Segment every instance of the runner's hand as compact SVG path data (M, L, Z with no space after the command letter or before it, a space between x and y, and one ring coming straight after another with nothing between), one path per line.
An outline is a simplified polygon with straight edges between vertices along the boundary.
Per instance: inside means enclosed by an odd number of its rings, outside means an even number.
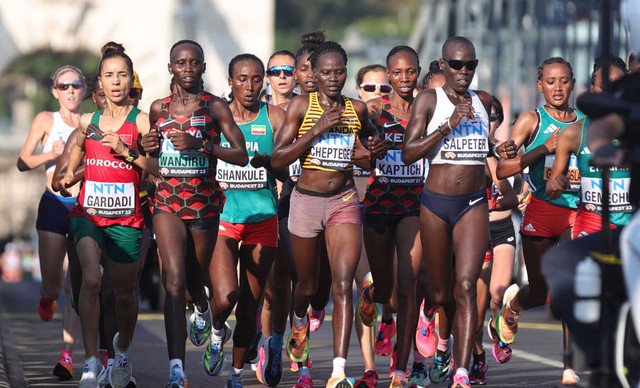
M271 158L272 157L265 152L264 152L260 154L259 155L257 151L254 151L254 155L250 162L251 166L255 168L266 167L270 165Z
M514 141L513 140L509 140L502 143L495 148L496 153L498 154L500 158L509 158L509 159L513 158L517 156L517 147Z
M117 134L113 132L105 132L102 140L100 140L101 143L109 147L117 154L121 156L125 153L125 151L128 147L125 145Z
M65 145L65 141L61 139L54 141L52 148L52 151L55 158L58 158L64 151Z
M159 148L160 140L162 136L156 129L152 129L147 133L143 135L141 142L143 149L146 153L151 153Z
M339 107L335 106L324 111L323 115L318 120L313 128L317 128L316 133L314 134L318 135L327 131L332 127L341 123L340 116L341 118L342 111Z
M556 149L558 136L559 136L560 127L558 127L551 136L547 139L543 145L546 149L548 154L554 153Z
M560 197L562 191L570 189L570 181L568 175L559 175L549 180L548 181L546 187L546 192L550 199L556 199Z
M186 132L181 130L175 129L167 136L176 150L200 149L201 145L201 141L199 141L193 136Z
M372 156L378 159L382 159L386 156L388 149L388 145L386 141L382 141L380 138L376 137L368 136L368 149L372 154Z

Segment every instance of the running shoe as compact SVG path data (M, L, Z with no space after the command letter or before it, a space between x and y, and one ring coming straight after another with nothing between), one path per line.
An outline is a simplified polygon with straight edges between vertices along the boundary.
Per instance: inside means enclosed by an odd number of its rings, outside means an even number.
M373 388L377 387L378 381L378 375L376 371L374 370L369 370L367 371L366 371L363 377L357 381L355 382L354 387L357 388Z
M106 368L108 363L108 351L105 349L98 349L98 358L104 367Z
M379 327L375 342L375 354L382 356L388 356L392 353L393 349L393 344L392 339L396 332L396 325L395 321L392 316L392 320L390 324L382 321Z
M394 345L394 349L390 360L390 364L389 377L393 377L395 373L397 364L397 349L396 345Z
M262 385L263 384L264 384L262 377L263 370L265 365L266 365L266 361L265 352L263 347L261 347L258 353L259 353L259 358L255 368L256 377Z
M127 352L121 352L117 345L119 333L116 333L113 340L113 346L115 354L114 357L114 363L109 372L109 381L114 388L118 388L125 387L130 382L132 373L132 366Z
M243 387L242 380L242 375L240 374L236 375L234 374L230 376L229 375L227 382L225 386L225 388L241 388Z
M72 359L68 352L64 348L61 352L61 358L55 366L53 372L54 375L61 379L65 380L69 380L73 378L73 364Z
M83 369L83 373L81 378L79 382L79 388L98 388L101 381L105 380L106 373L105 369L97 358L98 357L89 357L85 362Z
M359 297L357 305L357 310L360 316L362 323L366 326L371 327L375 325L378 313L378 307L376 303L367 301L364 296L366 289L372 285L373 285L373 280L370 272L365 277L363 281L362 288L362 295Z
M447 379L451 374L453 369L453 359L452 354L453 340L452 336L450 341L449 346L446 351L436 350L432 365L429 370L429 376L431 382L440 383Z
M295 324L293 324L287 340L287 353L290 360L298 362L304 362L308 356L310 346L310 342L308 338L309 326L309 321L303 328L297 328Z
M170 374L169 381L165 387L166 388L188 388L188 383L183 371L179 367L175 367L171 369Z
M409 388L423 388L431 384L431 382L429 379L429 374L428 370L424 364L414 362L413 364L411 373L409 377Z
M260 350L264 355L264 363L261 368L259 364L259 368L261 372L261 377L260 381L264 384L273 387L277 386L282 381L281 352L273 352L270 347L270 344L272 337L269 337L264 343ZM262 364L262 357L260 362Z
M561 380L561 384L564 385L575 385L579 383L580 379L573 369L566 369L563 371L563 375Z
M194 311L189 318L187 324L187 329L188 337L192 344L196 346L201 346L205 344L211 333L212 326L211 311L207 303L207 310L203 312L200 312L194 303Z
M294 387L295 388L314 388L312 380L309 376L304 375L299 377Z
M457 375L454 375L452 384L449 386L452 388L470 388L470 381L468 377L464 375L460 374L455 374Z
M321 326L325 318L325 310L324 308L318 311L316 310L311 306L310 309L310 313L309 317L310 321L310 332L314 332L318 330Z
M244 363L256 364L259 360L260 354L259 356L259 351L264 341L264 337L261 330L257 330L255 334L252 342L245 356Z
M427 358L434 356L437 341L435 331L435 311L438 310L434 307L427 313L431 317L428 321L424 319L421 313L419 313L418 324L416 330L415 340L416 346L421 355ZM424 310L424 298L420 308L420 312Z
M353 382L343 374L342 376L338 376L332 377L328 380L326 387L327 388L353 388Z
M498 335L501 341L506 344L510 344L514 342L517 333L518 325L518 320L521 315L520 313L515 313L508 307L510 302L516 295L519 290L518 284L513 284L505 291L503 299L503 306L497 318L496 327Z
M473 362L470 369L469 374L469 380L471 384L475 384L482 385L486 384L486 372L488 368L488 363L487 365L485 355L484 353L480 355L473 354Z
M297 362L293 361L291 361L290 366L290 370L293 372L297 372L299 371L299 367ZM310 358L308 358L308 368L311 369L312 369L312 359Z
M203 367L206 373L211 376L217 376L224 368L226 364L226 359L223 350L223 345L231 338L232 330L225 321L224 330L225 332L222 340L214 340L212 333L208 346L207 346L203 355Z
M407 377L403 377L399 375L394 375L390 384L389 388L409 388L409 383Z
M57 300L48 301L40 297L38 304L38 311L40 318L44 321L50 321L53 317L57 309Z
M495 328L491 326L492 319L490 316L487 328L489 335L493 342L492 353L496 361L500 364L509 362L512 356L512 352L511 345L503 343L500 339Z

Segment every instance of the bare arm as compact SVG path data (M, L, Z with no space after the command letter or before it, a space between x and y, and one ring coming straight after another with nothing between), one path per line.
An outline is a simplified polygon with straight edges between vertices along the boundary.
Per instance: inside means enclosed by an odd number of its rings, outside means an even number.
M33 120L29 134L22 148L17 162L17 166L20 171L27 171L38 167L46 163L57 159L63 151L64 145L64 140L57 140L54 145L51 151L40 154L34 154L37 147L48 135L53 125L53 112L40 112Z
M85 114L81 116L78 131L77 140L73 145L69 155L66 172L63 178L60 180L59 185L66 188L71 187L74 183L74 172L77 168L84 157L85 153L85 144L87 127L90 123L91 118L91 114ZM66 190L61 192L61 194L65 195Z
M570 158L572 153L577 155L581 140L582 126L585 120L581 120L568 126L559 134L556 149L554 162L551 171L551 175L548 180L545 189L547 196L552 199L558 198L561 194L563 190L569 189L570 185L570 179L566 175L568 170Z
M618 147L612 146L612 140L617 139L623 136L625 129L625 124L622 118L617 114L609 114L590 123L587 133L587 145L593 154L592 163L597 166L601 167L614 166L619 167L624 164L624 151Z
M60 185L60 180L66 175L69 158L72 150L77 141L79 130L75 129L68 138L63 152L58 159L52 180L52 187L54 191L60 191L65 196L71 196L71 192L70 194L63 185ZM81 166L77 168L74 174L74 178L73 185L83 179L85 167L83 163Z
M427 90L418 94L413 105L410 119L406 128L403 146L402 158L404 163L408 165L426 156L429 150L433 148L443 137L441 133L436 131L429 135L424 137L423 136L429 122L432 111L436 103L436 97L435 90Z
M286 181L289 177L289 172L287 168L277 169L273 169L271 163L272 157L264 151L261 155L256 152L251 160L251 165L255 168L264 167L273 176L277 179L282 182ZM278 132L282 125L284 120L284 111L277 106L267 105L269 120L274 133L274 143Z
M495 184L503 197L499 199L489 207L489 211L499 211L513 209L518 206L518 198L513 188L507 179L498 179L496 174L497 162L496 158L487 158L487 167L490 172L492 180ZM492 199L490 197L490 204Z
M244 137L241 131L235 122L227 103L218 97L213 97L211 101L211 111L217 121L222 132L230 145L229 148L214 145L212 153L212 156L229 163L242 166L246 166L249 161ZM196 149L200 147L199 144Z

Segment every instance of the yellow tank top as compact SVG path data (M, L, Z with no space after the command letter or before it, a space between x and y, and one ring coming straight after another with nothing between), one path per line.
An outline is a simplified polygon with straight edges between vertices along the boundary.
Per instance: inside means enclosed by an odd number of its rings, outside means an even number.
M303 169L314 169L326 171L353 170L353 155L356 141L356 137L361 129L361 124L352 103L348 97L342 96L345 103L345 109L341 116L341 124L333 126L330 130L316 137L309 148L302 155L300 159ZM298 132L298 137L303 136L321 117L324 111L319 105L317 92L314 92L309 95L309 105L301 126Z

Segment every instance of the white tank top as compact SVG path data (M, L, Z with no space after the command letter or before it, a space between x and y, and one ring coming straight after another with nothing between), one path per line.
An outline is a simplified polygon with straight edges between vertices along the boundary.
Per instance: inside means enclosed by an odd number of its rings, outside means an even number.
M488 138L489 126L488 113L476 93L469 90L475 117L473 121L463 118L457 126L447 135L443 137L427 156L429 163L434 164L484 165L489 149L489 142ZM446 123L448 118L453 114L455 107L441 87L436 89L436 108L427 128L426 136L436 131L438 127Z
M48 152L52 150L54 142L58 140L63 140L65 144L70 135L77 127L72 127L66 124L63 119L59 111L55 111L54 114L54 119L53 124L46 142L45 143L42 148L42 153ZM54 171L58 159L45 163L45 169L47 174Z

